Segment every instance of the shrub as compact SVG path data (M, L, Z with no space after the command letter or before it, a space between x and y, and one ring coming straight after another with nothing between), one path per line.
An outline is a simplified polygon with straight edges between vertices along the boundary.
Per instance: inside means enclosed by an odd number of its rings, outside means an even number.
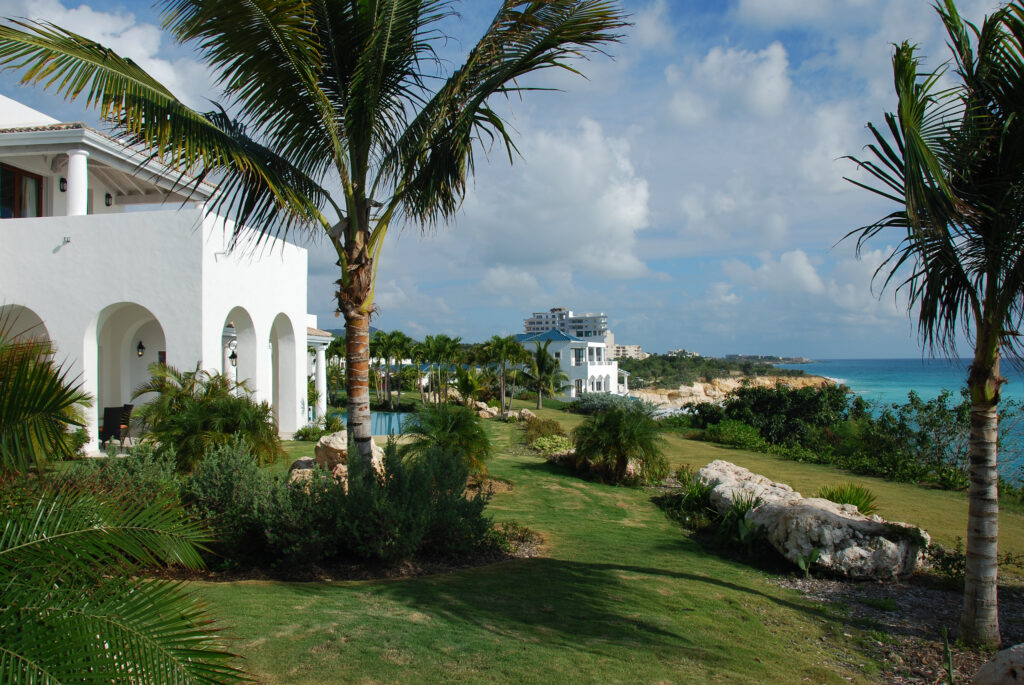
M177 497L180 485L176 475L176 461L172 450L158 452L150 445L143 443L130 448L124 457L117 456L79 462L74 470L78 477L89 480L107 489L122 492L134 502L145 503L160 497L172 496Z
M866 516L873 514L877 511L876 500L872 492L865 487L852 483L842 483L844 484L822 486L816 496L840 504L850 504L855 505L860 513Z
M558 421L551 419L542 419L538 418L530 422L526 426L525 439L528 444L532 445L538 438L550 436L565 436L565 432L561 425Z
M319 423L315 422L306 425L296 430L293 436L293 440L298 441L314 442L319 440L324 435L328 433Z
M546 457L568 453L573 447L573 443L571 439L563 435L550 435L540 437L533 441L532 446L534 449Z
M258 563L267 559L263 520L263 515L267 510L273 484L244 442L236 439L226 444L214 447L201 458L193 473L183 484L181 491L182 500L199 518L210 522L217 532L218 544L213 548L234 561Z
M343 510L345 499L344 484L336 480L327 472L317 467L309 481L292 483L278 478L268 479L267 496L259 498L259 504L252 509L262 527L265 559L269 565L277 567L300 568L335 560L343 554L342 542L337 532L338 512Z
M589 415L606 412L612 409L635 410L648 416L652 415L657 406L649 402L628 397L606 393L584 393L579 395L567 405L566 409L574 413L585 414Z
M742 449L763 451L767 450L767 443L756 428L737 420L726 419L717 424L711 426L705 431L704 439L710 441Z
M628 479L643 482L658 482L667 475L668 465L661 451L657 424L640 408L634 410L618 408L613 408L601 413L592 415L574 431L573 437L577 467L585 466L604 480L614 483L623 483ZM631 464L637 469L633 475L627 475Z

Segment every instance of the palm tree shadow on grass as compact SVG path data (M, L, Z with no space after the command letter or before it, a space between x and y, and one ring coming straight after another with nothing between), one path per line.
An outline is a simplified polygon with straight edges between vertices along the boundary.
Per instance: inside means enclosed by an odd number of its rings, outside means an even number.
M471 625L481 630L517 640L540 640L553 647L603 654L609 645L649 649L669 649L712 666L729 659L730 639L724 636L716 647L700 627L692 635L671 627L679 613L713 611L700 600L719 592L727 593L720 606L728 610L759 597L787 611L797 612L817 621L830 616L825 610L714 577L644 566L581 562L537 557L469 571L407 581L381 583L372 590L375 596L384 597L442 621ZM685 581L678 594L694 598L692 604L682 599L654 610L641 595L655 582L665 579ZM314 593L320 597L338 588L313 584L289 586L295 593Z

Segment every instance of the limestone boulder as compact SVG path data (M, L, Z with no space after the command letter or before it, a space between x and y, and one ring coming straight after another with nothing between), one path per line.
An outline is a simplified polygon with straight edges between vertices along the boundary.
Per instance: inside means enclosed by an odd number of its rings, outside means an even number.
M288 479L289 483L304 483L310 481L312 478L316 464L315 459L309 457L297 459L289 468L289 474Z
M342 430L332 434L323 436L317 442L314 449L316 461L325 471L332 471L337 464L347 463L347 457L348 439L346 430Z
M535 420L538 416L528 409L523 408L520 412L520 419L527 422Z
M1024 683L1024 644L1019 644L1013 647L998 652L991 660L981 667L971 682L975 685L999 685Z
M479 412L480 411L488 411L488 406L485 402L477 401L472 405L475 410Z
M476 412L478 417L484 419L489 419L494 417L489 411L485 410L480 410Z
M724 514L736 502L743 500L760 502L745 515L748 521L763 528L770 544L794 564L818 550L818 557L815 566L843 576L858 579L892 580L909 575L924 563L924 553L930 539L926 532L909 524L885 521L879 517L862 515L854 505L843 505L819 498L805 498L786 484L778 483L725 461L717 460L699 470L696 477L711 486L710 501L717 511Z
M488 407L486 411L488 412L490 418L496 418L500 416L501 412L497 407Z

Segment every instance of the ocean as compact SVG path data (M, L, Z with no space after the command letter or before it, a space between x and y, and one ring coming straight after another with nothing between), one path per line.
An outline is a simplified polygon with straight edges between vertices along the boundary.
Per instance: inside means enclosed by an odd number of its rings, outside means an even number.
M795 365L779 365L785 368L800 369L809 374L828 377L848 386L853 391L866 399L884 403L906 403L909 391L914 390L925 400L934 399L945 389L951 391L958 403L960 389L965 387L970 359L849 359L819 360L812 363ZM1000 457L1000 472L1007 478L1019 479L1024 468L1024 421L1004 425L1004 450ZM1024 373L1004 359L1001 365L1001 375L1009 381L1003 386L1002 398L1024 402Z

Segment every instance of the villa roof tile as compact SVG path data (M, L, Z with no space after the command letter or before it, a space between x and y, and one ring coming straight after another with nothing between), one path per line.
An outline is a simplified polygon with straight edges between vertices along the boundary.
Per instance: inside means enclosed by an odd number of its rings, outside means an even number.
M333 338L333 336L330 332L319 329L312 327L307 327L307 336L313 336L322 337Z

